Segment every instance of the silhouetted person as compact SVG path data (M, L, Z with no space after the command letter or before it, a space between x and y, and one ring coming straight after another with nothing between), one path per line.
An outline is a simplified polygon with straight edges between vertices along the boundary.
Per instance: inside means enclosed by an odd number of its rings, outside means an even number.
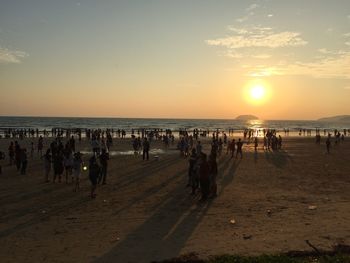
M102 179L102 184L106 184L107 173L107 169L109 157L109 153L106 152L106 149L102 149L102 152L100 156L99 157L101 168L101 176L99 178L99 184L101 181Z
M187 186L191 186L193 181L192 179L195 173L195 166L197 159L196 149L194 148L193 148L189 159L189 163L188 176L189 177L188 180Z
M145 157L148 161L149 159L149 154L150 144L147 138L145 136L143 144L143 160L145 160Z
M20 159L21 165L21 175L25 175L26 174L27 162L28 162L27 157L26 149L21 149Z
M15 142L15 160L17 171L20 171L21 165L21 150L20 146L16 140Z
M330 153L330 149L331 145L330 137L329 135L326 141L326 145L327 153L329 154Z
M73 163L73 172L75 180L75 188L74 190L75 192L79 190L80 188L80 179L81 175L82 161L80 152L78 152L74 154Z
M202 193L201 200L202 201L206 200L208 198L210 191L210 187L209 170L209 166L207 161L207 157L203 152L201 155L201 163L199 169L199 176L201 192Z
M258 145L258 139L256 136L254 140L254 145L255 151L257 151Z
M11 141L8 149L9 159L9 163L11 166L14 162L15 158L15 147L12 141Z
M45 177L45 182L49 182L49 174L51 170L51 163L52 161L51 150L49 149L48 148L44 156L44 161Z
M92 156L89 161L89 179L91 183L91 192L90 194L91 198L96 198L96 193L97 181L100 174L100 168L98 164L95 156Z
M61 177L64 170L63 155L64 154L60 151L58 151L54 156L53 154L53 158L54 174L53 182L54 184L58 175L59 184L61 181Z
M236 159L239 153L241 157L241 160L243 158L242 149L243 144L240 138L237 143L237 146Z

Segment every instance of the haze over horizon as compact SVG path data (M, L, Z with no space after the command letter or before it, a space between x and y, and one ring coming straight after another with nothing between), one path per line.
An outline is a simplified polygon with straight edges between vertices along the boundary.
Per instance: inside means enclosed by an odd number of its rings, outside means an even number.
M350 114L350 1L342 0L334 2L313 0L292 2L272 0L240 1L217 1L201 0L187 1L142 0L128 1L15 1L0 2L0 116L37 116L88 117L233 119L240 115L253 114L264 120L313 120L324 117Z

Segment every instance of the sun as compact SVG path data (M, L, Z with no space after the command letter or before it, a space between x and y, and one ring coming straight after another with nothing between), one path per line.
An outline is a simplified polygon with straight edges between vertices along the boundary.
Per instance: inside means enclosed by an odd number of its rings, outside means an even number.
M257 79L253 79L246 83L246 84L243 89L244 95L244 97L247 103L254 106L260 106L264 105L269 102L272 95L272 89L270 84L265 80Z
M252 100L262 100L264 98L266 91L265 93L265 89L264 86L260 85L257 85L253 86L250 90L250 96Z

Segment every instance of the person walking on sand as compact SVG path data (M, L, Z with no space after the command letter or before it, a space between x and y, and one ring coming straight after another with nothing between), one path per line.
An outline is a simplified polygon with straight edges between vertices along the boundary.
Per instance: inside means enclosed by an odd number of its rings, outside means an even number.
M92 199L97 197L96 196L97 181L100 174L100 168L97 162L97 160L95 156L92 156L89 161L89 179L91 183L91 190L90 195Z
M241 160L243 157L242 150L243 143L240 138L237 143L237 147L236 158L236 160L239 153L241 157Z
M143 159L144 161L146 157L147 162L149 160L149 156L150 144L147 138L147 137L144 138L143 147Z

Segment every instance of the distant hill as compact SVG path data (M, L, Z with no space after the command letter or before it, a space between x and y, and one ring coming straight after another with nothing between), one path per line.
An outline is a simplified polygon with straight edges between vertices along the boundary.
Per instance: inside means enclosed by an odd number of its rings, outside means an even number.
M253 115L241 115L237 117L236 116L236 120L258 120L259 118Z
M324 118L318 119L318 121L327 122L343 122L350 123L350 115L338 115L340 116L336 116Z

